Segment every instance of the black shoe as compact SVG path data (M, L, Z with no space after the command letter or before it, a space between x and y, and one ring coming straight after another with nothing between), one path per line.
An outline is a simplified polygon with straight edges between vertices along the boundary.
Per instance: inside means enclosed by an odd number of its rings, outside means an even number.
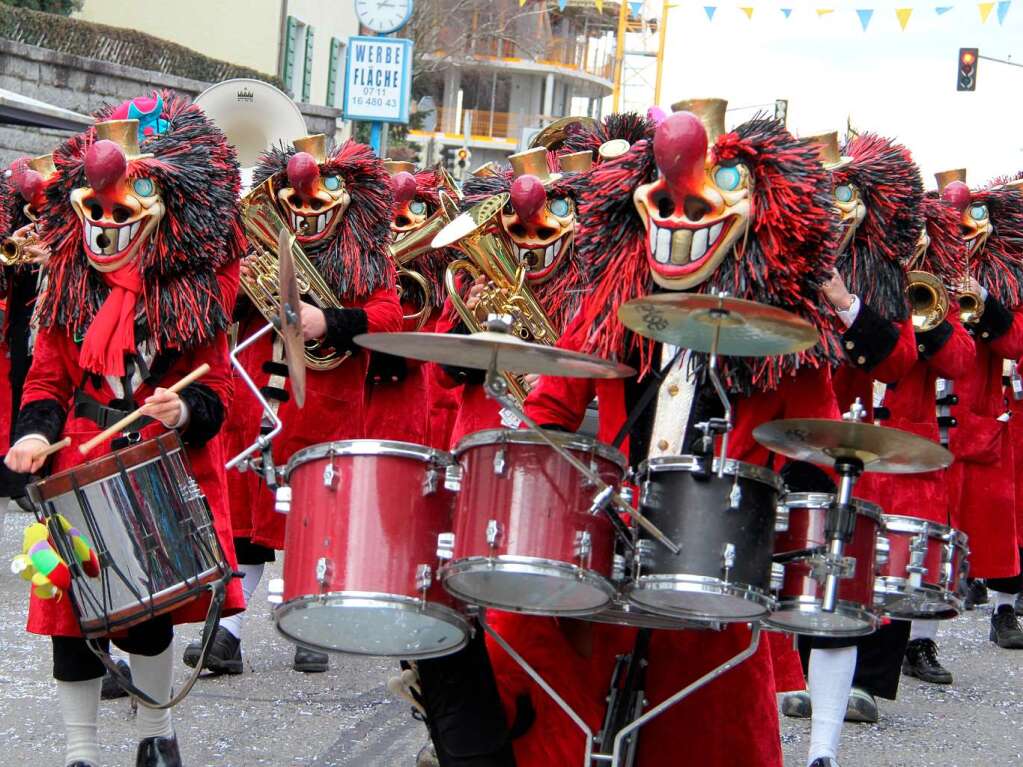
M1020 626L1012 606L1002 605L992 615L989 639L994 642L1000 647L1006 649L1023 649L1023 630Z
M439 767L439 761L434 747L432 743L428 743L418 752L415 763L416 767Z
M810 767L839 767L838 763L833 759L829 757L821 757L816 759L811 763Z
M808 691L799 691L787 694L783 697L782 704L782 712L785 717L806 719L811 717L812 712L810 695Z
M293 664L294 670L306 673L321 673L327 671L328 667L328 657L325 653L321 653L301 646L296 646Z
M964 603L965 610L973 610L976 606L987 604L989 600L987 588L983 580L976 579L972 579L968 581Z
M65 766L68 767L97 767L89 762L81 761L75 761Z
M241 674L243 670L242 655L240 648L240 641L224 628L218 627L213 639L204 665L205 669L217 674L229 674L234 675ZM186 665L194 669L197 664L201 653L201 640L190 643L186 648L182 659Z
M952 674L942 666L938 659L936 643L930 639L917 639L909 642L906 650L902 668L902 674L934 684L951 684L953 680Z
M848 722L873 724L879 722L879 712L876 700L873 695L861 689L854 687L851 691L847 705L847 709L844 719Z
M182 767L182 763L176 736L169 737L155 737L142 739L139 744L136 759L136 767Z
M1014 610L1017 616L1023 616L1023 592L1017 594L1014 604Z
M108 670L102 679L101 694L101 700L110 700L127 697L128 693L123 689L113 675ZM131 681L131 672L128 663L118 658L115 662L122 675L126 677Z

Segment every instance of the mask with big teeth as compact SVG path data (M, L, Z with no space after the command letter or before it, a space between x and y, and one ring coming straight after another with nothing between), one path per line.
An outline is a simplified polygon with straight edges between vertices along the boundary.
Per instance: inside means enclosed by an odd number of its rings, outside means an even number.
M671 290L689 290L708 280L750 224L750 199L751 177L748 169L741 161L713 164L708 155L708 137L704 125L696 115L682 110L665 118L657 127L654 136L654 156L659 172L658 180L638 187L632 196L635 206L645 226L648 263L654 281L662 287Z
M418 229L427 219L430 212L427 203L417 195L416 178L409 171L400 171L389 178L394 197L395 204L391 227L392 231L397 235Z
M973 202L971 193L968 186L964 182L956 180L946 185L941 194L942 199L960 211L961 221L961 235L966 247L968 258L980 252L992 232L992 226L987 205L980 202Z
M132 172L127 158L119 145L112 140L99 140L89 147L85 159L85 172L89 186L74 189L71 193L70 202L82 225L82 237L84 251L91 266L102 272L116 271L137 257L143 245L152 235L163 216L165 211L158 186L153 179Z
M855 184L849 183L836 185L834 190L835 206L839 213L842 230L842 238L837 253L844 253L866 215L866 208L859 189Z
M501 224L515 248L516 257L527 267L527 281L533 285L545 282L554 274L573 245L575 225L575 204L568 195L548 194L539 178L529 174L519 175L511 184L509 201L501 212Z
M289 227L295 233L299 244L310 250L317 250L320 244L328 242L351 201L344 180L338 175L323 175L314 157L307 152L299 151L290 158L287 164L287 185L277 191L278 204Z

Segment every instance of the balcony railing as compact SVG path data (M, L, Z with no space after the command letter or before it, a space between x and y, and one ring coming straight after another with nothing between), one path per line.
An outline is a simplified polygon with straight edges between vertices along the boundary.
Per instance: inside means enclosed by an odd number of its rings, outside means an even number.
M513 61L534 61L544 64L583 72L608 80L613 79L614 63L613 51L609 45L603 50L602 40L594 38L560 38L556 37L534 48L520 45L511 40L490 38L473 40L468 50L469 56L486 59Z
M516 112L509 113L480 109L462 109L461 123L455 124L458 114L439 106L436 110L437 116L437 132L462 135L466 116L471 120L470 133L472 137L517 142L524 128L535 127L555 119L551 116Z

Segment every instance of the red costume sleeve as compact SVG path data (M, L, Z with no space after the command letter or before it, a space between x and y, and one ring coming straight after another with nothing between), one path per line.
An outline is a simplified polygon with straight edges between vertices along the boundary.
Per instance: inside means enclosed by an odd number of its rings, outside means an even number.
M951 312L947 321L952 328L952 334L943 347L927 361L930 368L940 377L955 380L964 375L976 361L976 348L972 338L962 325L955 313Z
M907 374L917 360L918 355L915 334L911 319L905 319L899 326L900 335L897 343L888 356L870 371L874 379L887 383L895 383Z
M41 329L36 340L32 364L25 382L21 402L22 406L41 400L53 400L66 412L69 408L75 387L78 383L68 365L70 352L67 348L76 349L67 342L67 337L61 330Z
M580 427L588 405L594 398L596 391L594 379L542 376L538 384L530 393L525 403L525 413L540 425L555 425L573 432ZM570 323L555 346L575 351L581 349L584 338L584 325L581 312Z
M990 342L990 347L993 353L1003 358L1016 359L1023 356L1023 309L1012 310L1012 323L1006 332Z
M394 288L385 286L375 290L361 307L366 312L368 332L397 332L402 329L403 317L401 306Z

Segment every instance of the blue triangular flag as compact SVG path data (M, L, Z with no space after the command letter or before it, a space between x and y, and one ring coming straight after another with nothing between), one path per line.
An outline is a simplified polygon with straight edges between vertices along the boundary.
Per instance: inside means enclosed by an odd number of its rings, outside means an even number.
M708 19L712 21L715 13L717 9L717 6L704 6L704 9L707 15Z
M997 16L1000 26L1003 22L1011 4L1011 0L999 0L997 7Z
M631 11L631 15L635 16L639 16L643 6L643 0L630 0L629 4Z
M558 0L558 4L559 10L563 12L567 6L568 0Z
M791 8L781 8L780 10L784 15L786 19L790 17L791 14L793 9Z
M863 31L866 31L874 12L874 9L857 9L857 14L861 23Z
M936 14L941 15L946 13L951 10L952 10L953 6L938 6L934 9Z

